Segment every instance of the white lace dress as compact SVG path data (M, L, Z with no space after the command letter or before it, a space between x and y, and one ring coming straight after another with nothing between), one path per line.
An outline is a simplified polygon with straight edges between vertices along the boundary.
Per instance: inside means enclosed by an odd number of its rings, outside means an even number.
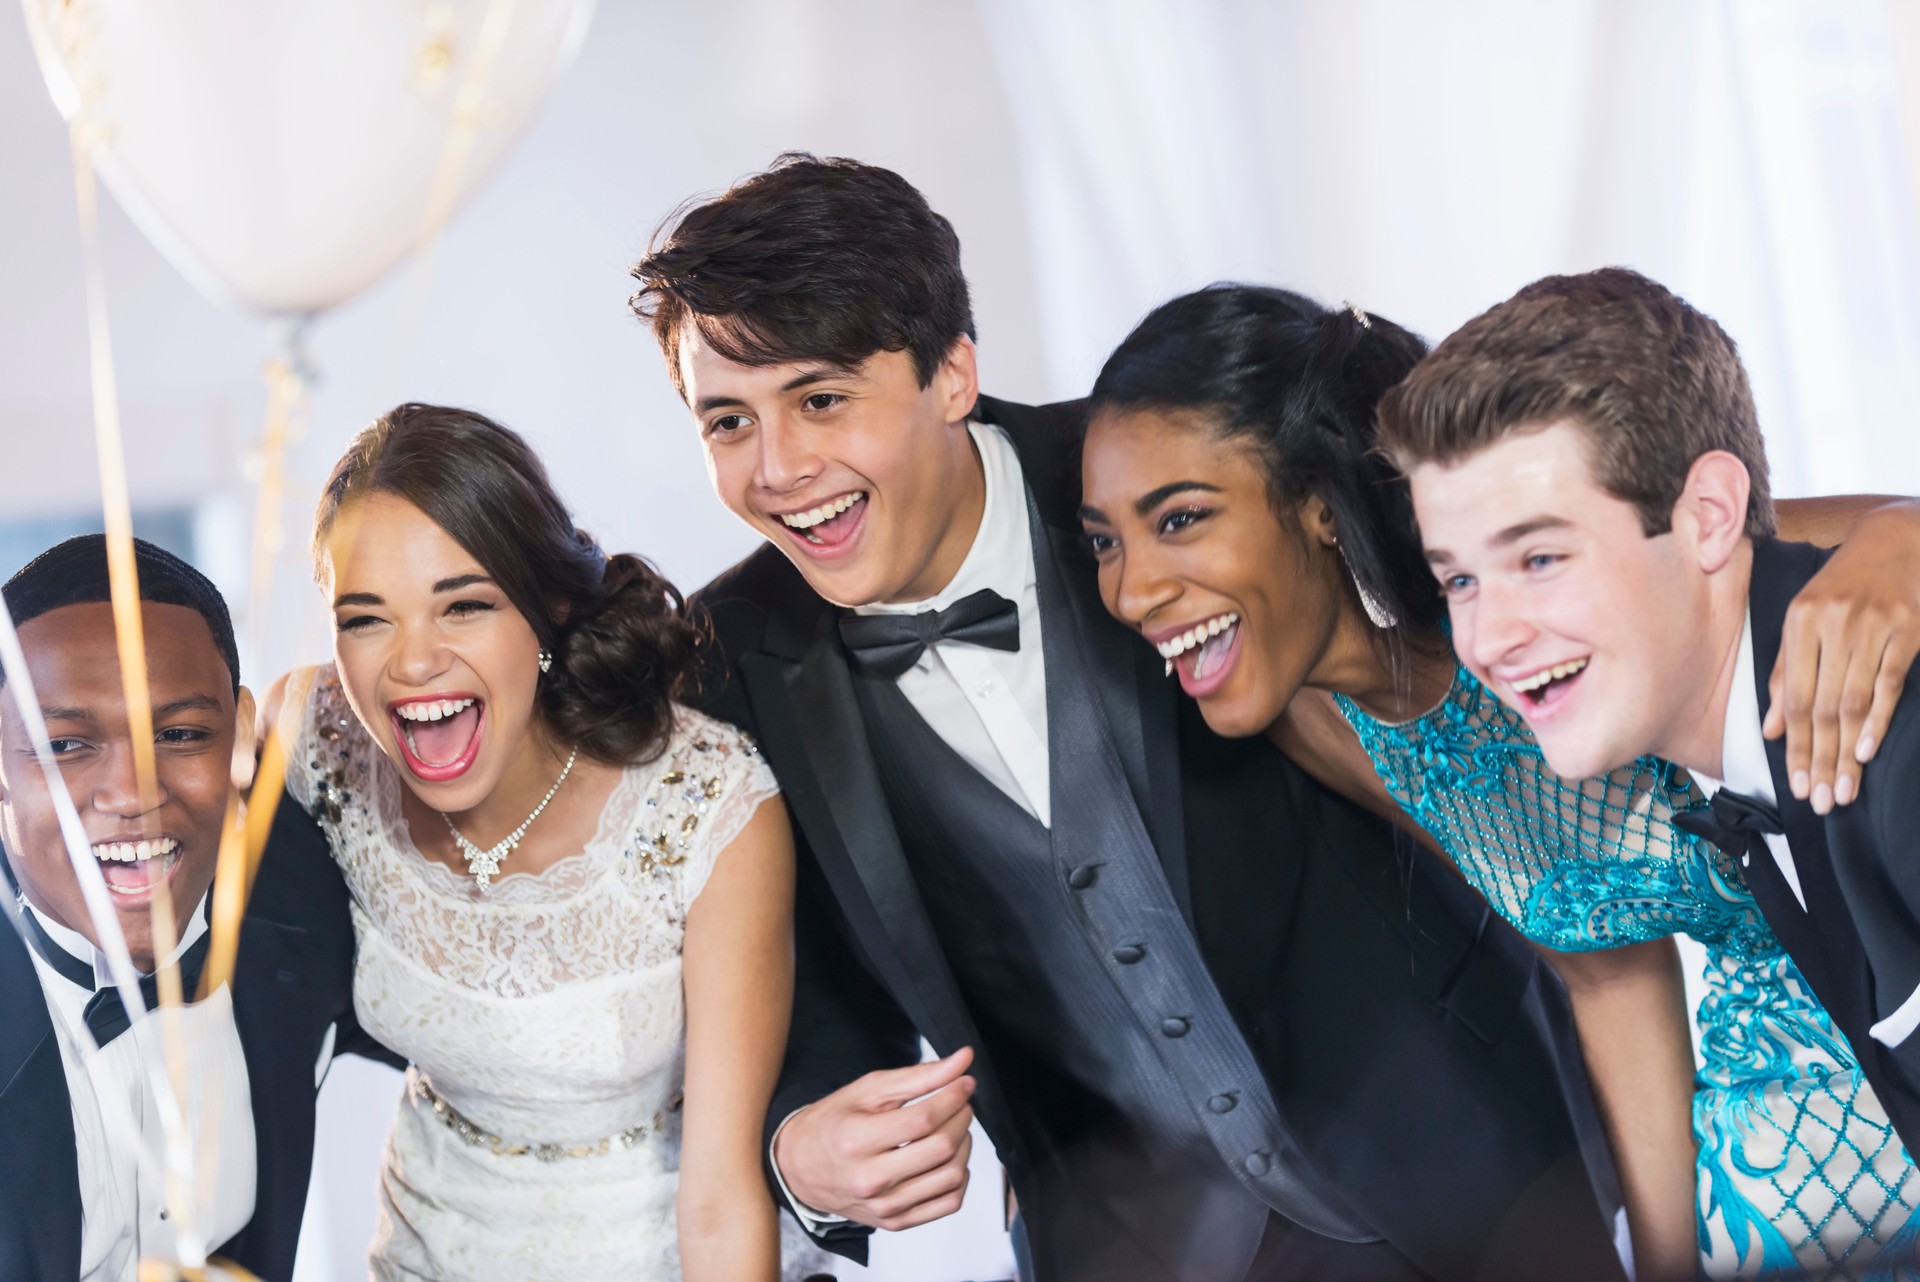
M412 1062L378 1182L379 1222L371 1249L372 1275L381 1280L678 1279L675 1215L684 1047L681 947L687 909L705 883L718 855L778 787L752 743L733 728L683 708L667 751L653 762L627 770L607 801L596 834L584 850L539 873L498 876L488 891L415 850L400 811L400 777L353 716L331 666L314 670L289 693L289 707L305 706L288 778L293 793L321 824L350 887L357 938L355 1006L363 1028ZM808 1265L789 1250L790 1272Z

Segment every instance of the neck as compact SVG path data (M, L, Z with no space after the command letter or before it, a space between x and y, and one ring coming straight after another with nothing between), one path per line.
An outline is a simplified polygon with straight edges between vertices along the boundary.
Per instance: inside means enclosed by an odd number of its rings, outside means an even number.
M541 720L532 722L497 785L479 804L454 818L461 826L484 834L505 833L519 825L554 785L569 757L571 748L555 739Z
M1752 543L1744 539L1725 567L1707 577L1705 623L1699 630L1703 642L1694 650L1693 679L1687 682L1678 672L1672 687L1692 692L1671 701L1676 713L1666 721L1668 729L1651 751L1693 772L1723 778L1726 725L1746 622L1751 584Z
M956 426L961 436L955 451L954 482L959 498L940 531L929 558L915 578L895 595L887 599L889 604L904 604L926 600L946 590L958 575L980 534L985 510L986 484L983 459L964 420Z
M1381 632L1350 603L1343 603L1328 645L1306 678L1305 685L1347 695L1372 717L1390 723L1409 721L1426 713L1444 699L1453 682L1455 667L1449 651L1437 636L1431 645L1416 643L1406 646L1403 670L1395 670Z

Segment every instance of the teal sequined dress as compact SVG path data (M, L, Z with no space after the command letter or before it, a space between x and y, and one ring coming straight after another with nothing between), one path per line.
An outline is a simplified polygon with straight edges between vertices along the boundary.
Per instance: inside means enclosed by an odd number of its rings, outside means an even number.
M1698 1144L1699 1237L1704 1274L1714 1278L1887 1278L1920 1276L1889 1263L1910 1256L1920 1229L1920 1178L1850 1050L1758 911L1736 864L1714 846L1672 827L1671 815L1705 803L1672 765L1648 757L1604 779L1570 783L1551 773L1525 723L1462 667L1446 699L1424 716L1403 724L1380 723L1343 696L1335 696L1395 800L1426 828L1497 910L1532 940L1559 951L1588 951L1687 933L1707 950L1706 993L1696 1014L1703 1066L1697 1075L1692 1124Z

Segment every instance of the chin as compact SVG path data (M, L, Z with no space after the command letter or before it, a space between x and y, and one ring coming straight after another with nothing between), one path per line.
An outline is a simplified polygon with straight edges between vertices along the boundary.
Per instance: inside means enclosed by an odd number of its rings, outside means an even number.
M1536 735L1548 765L1560 776L1567 779L1584 779L1602 776L1631 761L1637 754L1614 751L1606 747L1603 737L1597 734L1584 734L1568 726L1548 738Z
M1277 718L1254 706L1252 701L1216 696L1195 701L1209 729L1221 737L1235 739L1254 737L1267 731Z

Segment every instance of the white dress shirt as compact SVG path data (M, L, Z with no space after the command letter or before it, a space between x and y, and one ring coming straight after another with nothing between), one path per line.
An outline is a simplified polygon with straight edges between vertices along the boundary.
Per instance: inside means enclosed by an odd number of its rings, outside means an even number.
M1722 768L1725 778L1717 779L1702 775L1696 777L1709 800L1724 787L1777 809L1778 800L1767 755L1758 700L1752 644L1750 609L1743 626L1723 729ZM1805 899L1787 838L1783 834L1769 833L1764 839L1785 880L1804 910ZM1743 867L1748 857L1742 856Z
M984 469L985 499L979 529L957 573L944 589L925 601L856 606L856 614L909 614L945 608L981 589L991 589L1017 604L1021 639L1017 652L1006 652L957 640L935 642L897 681L901 692L942 740L1042 825L1050 827L1050 783L1044 657L1034 549L1022 468L1012 443L998 427L970 421L968 428ZM815 1213L793 1197L770 1154L770 1162L782 1192L809 1230L845 1221L843 1216Z
M155 1169L164 1169L164 1145L158 1108L147 1087L148 1064L164 1063L160 1019L144 1018L94 1053L85 1052L85 1009L95 990L73 983L30 949L51 1014L71 1104L83 1222L79 1282L134 1282L141 1257L174 1258L174 1216L161 1183L141 1176L124 1119L131 1118L140 1131L138 1142L155 1156ZM185 1062L183 1106L189 1135L195 1136L196 1230L209 1250L228 1240L252 1219L256 1194L257 1164L248 1072L233 1015L230 989L224 986L204 1000L178 1010L179 1043ZM106 961L84 936L40 914L21 900L56 945L94 969L96 987L112 987ZM207 930L204 913L196 908L174 956L178 957ZM117 1097L121 1118L106 1115Z
M981 589L992 589L1018 606L1021 644L1014 653L953 639L934 643L897 682L902 693L940 737L992 783L1045 826L1051 826L1044 659L1033 545L1022 470L1016 450L997 426L968 423L984 471L985 501L979 529L964 561L946 588L925 601L856 606L857 614L909 614L944 609Z

